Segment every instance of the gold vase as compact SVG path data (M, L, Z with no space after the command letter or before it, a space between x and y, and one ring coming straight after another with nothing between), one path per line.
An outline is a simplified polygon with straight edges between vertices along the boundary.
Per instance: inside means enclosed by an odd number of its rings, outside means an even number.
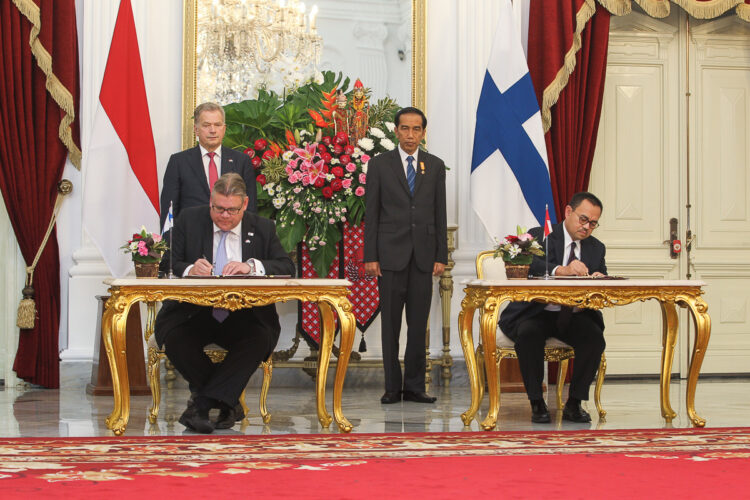
M137 278L158 278L159 262L148 263L134 262L135 269L135 273Z
M507 279L528 279L530 265L516 265L505 262L505 266L506 274Z

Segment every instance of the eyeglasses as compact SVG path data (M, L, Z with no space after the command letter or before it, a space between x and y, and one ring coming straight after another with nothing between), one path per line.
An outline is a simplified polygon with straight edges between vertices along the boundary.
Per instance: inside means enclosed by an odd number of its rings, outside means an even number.
M575 213L578 217L579 223L583 226L587 225L588 224L591 230L593 230L600 226L598 221L590 220L587 216L578 214L578 213L574 211L573 213Z
M229 208L220 207L215 205L211 205L211 209L220 214L228 213L230 215L237 215L242 209L242 207L237 208L233 207Z

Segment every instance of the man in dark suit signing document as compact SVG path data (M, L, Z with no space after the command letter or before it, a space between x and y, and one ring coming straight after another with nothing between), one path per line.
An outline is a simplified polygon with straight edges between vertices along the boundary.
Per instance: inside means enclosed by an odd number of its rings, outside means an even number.
M223 107L216 103L208 102L197 106L194 112L194 129L199 145L174 154L170 158L164 175L160 200L160 227L164 227L171 203L174 218L186 208L208 204L212 186L221 175L231 172L239 173L247 186L248 210L253 213L257 212L255 176L255 172L247 155L241 152L222 146L222 142L226 131L225 114Z
M431 404L437 399L425 393L425 339L433 288L432 277L442 275L447 261L447 239L445 170L444 161L418 148L425 135L427 121L422 111L409 106L398 111L395 118L395 131L399 144L394 150L380 154L369 162L367 176L364 261L367 275L378 277L382 330L382 345L385 376L385 392L381 399L382 404L398 403L402 400ZM406 309L407 334L403 380L398 356L402 313Z
M155 322L155 336L159 345L163 345L167 356L188 382L193 396L178 422L197 432L210 433L216 428L228 429L244 417L237 401L253 372L272 353L280 334L279 320L274 304L234 311L174 301L165 301ZM172 259L175 273L185 278L212 275L293 275L294 265L279 241L272 221L246 211L248 204L245 183L237 173L229 173L220 177L213 186L209 206L185 208L177 218L173 231ZM213 364L202 348L213 342L229 351L220 364ZM220 411L217 422L209 421L209 410L217 407Z
M597 310L584 308L580 309L533 302L513 302L502 312L499 323L503 332L514 341L521 372L532 410L532 422L541 423L550 422L550 415L543 398L542 388L544 369L544 348L546 339L554 337L572 346L575 352L574 368L569 391L569 397L563 411L563 419L575 422L590 422L591 418L588 412L581 407L581 400L589 400L589 390L596 374L605 345L602 313ZM593 193L581 192L574 195L565 209L565 218L562 223L554 225L549 237L547 258L534 256L529 273L535 276L543 276L548 266L552 276L584 276L601 277L606 275L605 245L591 234L598 226L603 207L601 201ZM528 232L539 241L543 240L543 228L537 227Z

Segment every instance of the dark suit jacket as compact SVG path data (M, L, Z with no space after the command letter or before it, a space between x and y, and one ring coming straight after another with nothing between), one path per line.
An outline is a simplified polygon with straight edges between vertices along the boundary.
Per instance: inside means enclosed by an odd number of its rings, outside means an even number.
M382 270L399 271L407 266L413 250L418 268L424 272L432 272L435 262L447 263L447 234L445 168L443 161L435 156L423 151L418 152L416 171L415 194L411 197L398 149L375 156L368 164L366 196L364 262L378 261Z
M173 205L173 214L175 218L186 208L209 204L210 192L200 152L199 146L194 147L171 155L164 175L160 203L160 227L164 227L171 201ZM255 172L250 162L250 158L242 152L221 146L221 163L219 175L231 172L235 172L241 175L247 186L247 194L249 198L248 210L257 213L257 197L255 181Z
M174 227L172 256L174 273L181 277L187 267L203 256L213 263L213 225L208 206L186 208L176 220ZM245 211L242 222L242 257L244 261L254 257L262 262L267 275L294 275L295 269L292 261L282 247L275 230L273 221ZM173 301L165 301L156 319L155 332L157 342L161 345L165 340L160 332L169 330L187 321L201 310L204 306ZM276 332L280 331L278 316L274 305L256 307L251 310L256 320Z
M502 312L499 322L502 331L513 340L517 340L517 333L518 323L522 320L533 316L539 313L545 308L546 304L534 302L513 302ZM581 241L581 260L588 268L590 275L597 271L607 275L605 259L606 246L593 236L589 237ZM550 274L555 266L562 265L564 257L564 227L561 223L553 226L553 231L549 236L549 268ZM530 274L534 276L544 276L546 268L545 257L534 256L530 269ZM603 317L601 311L590 309L584 309L578 314L588 314L604 329ZM540 226L529 231L544 247L543 230Z

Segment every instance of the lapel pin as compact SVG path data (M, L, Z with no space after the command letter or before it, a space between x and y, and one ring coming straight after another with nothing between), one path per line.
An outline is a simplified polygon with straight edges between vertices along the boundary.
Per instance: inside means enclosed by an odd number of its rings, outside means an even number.
M424 162L420 162L421 174L424 175L425 173L425 167Z

